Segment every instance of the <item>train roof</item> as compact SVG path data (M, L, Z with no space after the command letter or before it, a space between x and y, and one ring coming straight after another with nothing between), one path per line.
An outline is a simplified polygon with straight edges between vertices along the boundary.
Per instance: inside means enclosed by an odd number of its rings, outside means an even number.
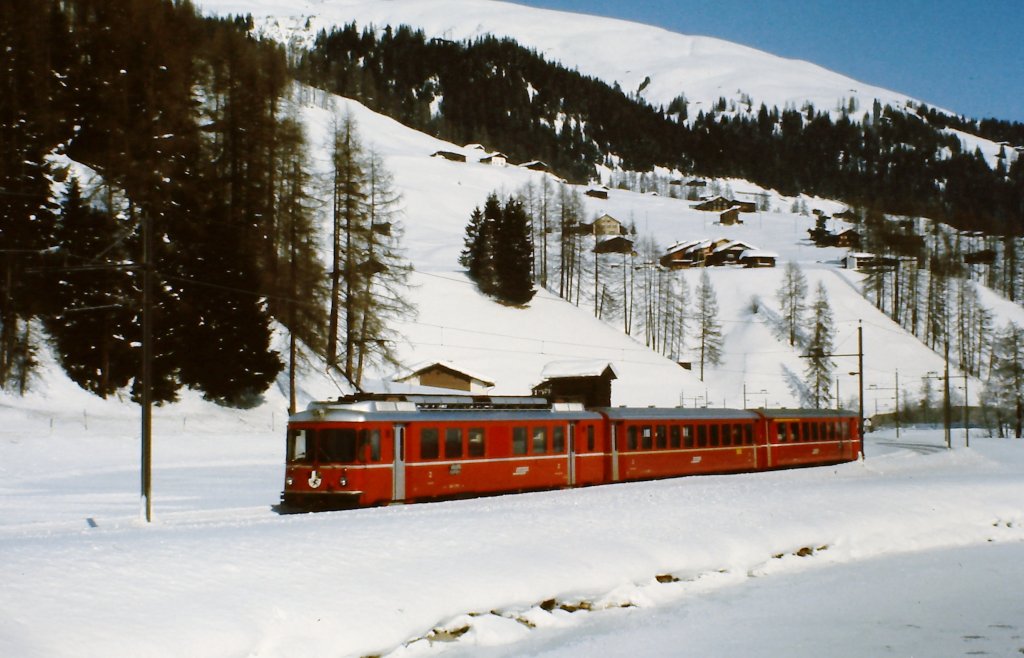
M553 403L541 397L515 396L393 394L364 394L310 403L307 409L290 416L291 422L403 422L426 421L452 422L461 420L526 421L558 419L571 420L593 420L605 416L612 420L657 421L684 420L756 420L762 418L777 420L800 420L818 418L857 418L856 412L842 410L802 409L759 409L755 410L715 408L617 407L587 409L575 402Z
M775 420L791 419L830 418L855 418L859 417L857 412L849 410L823 409L758 409L757 412L767 418Z
M613 420L755 420L760 417L757 413L747 410L716 408L699 408L631 407L613 407L596 410Z
M379 421L384 422L448 421L485 419L490 420L548 420L555 418L570 420L600 419L599 414L585 410L580 403L551 403L540 397L506 396L436 395L398 395L381 395L353 396L332 401L312 402L305 411L294 414L289 418L293 422L316 422L320 421L353 422Z

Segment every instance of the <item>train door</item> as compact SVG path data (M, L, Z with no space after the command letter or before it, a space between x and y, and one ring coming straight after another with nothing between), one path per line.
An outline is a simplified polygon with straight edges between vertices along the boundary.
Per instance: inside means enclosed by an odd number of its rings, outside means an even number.
M393 501L396 502L404 501L406 496L405 467L405 426L401 425L394 425L394 453L393 476Z
M611 435L611 450L612 472L612 482L616 482L619 481L619 463L618 440L618 436L622 428L622 423L609 423Z
M568 423L568 486L572 487L576 487L576 423Z

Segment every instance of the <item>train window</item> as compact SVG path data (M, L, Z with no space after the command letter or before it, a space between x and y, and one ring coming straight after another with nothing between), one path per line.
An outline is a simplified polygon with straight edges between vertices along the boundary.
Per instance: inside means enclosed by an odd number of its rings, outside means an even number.
M682 428L683 433L684 447L687 448L693 448L694 446L693 426L687 425Z
M699 425L697 428L697 447L707 447L707 426L703 425Z
M515 427L513 430L513 443L512 441L513 454L518 455L523 455L527 454L527 427Z
M812 440L817 441L819 440L819 423L814 423L811 427L811 432Z
M679 425L674 425L669 427L669 444L670 448L679 448L681 444L681 429Z
M722 446L728 447L732 445L732 432L731 425L725 423L722 427Z
M710 441L709 443L711 447L715 447L719 446L720 442L719 433L719 425L710 425Z
M591 452L595 450L595 429L592 425L587 427L587 450Z
M535 427L533 433L532 452L535 454L544 454L547 450L547 427Z
M667 429L665 425L656 426L655 439L655 444L657 448L662 449L667 448Z
M468 455L474 457L480 457L485 455L485 434L483 428L470 428L468 431Z
M733 446L739 446L744 444L743 429L743 425L739 424L733 424Z
M375 462L380 461L381 455L381 443L379 430L362 430L360 436L360 446L358 451L359 459L367 459L366 446L369 446L369 460Z
M447 428L445 431L445 458L458 458L462 457L463 451L463 434L461 428Z
M746 445L754 445L753 432L753 426L748 424L749 425L744 426L744 436Z
M780 443L785 443L787 440L787 425L784 423L778 423L776 427L777 427L777 441Z
M357 455L356 430L348 428L319 430L318 435L318 449L317 456L319 462L330 462L355 463Z
M565 452L565 428L562 426L557 426L553 428L552 437L552 452L557 454Z
M435 459L439 457L439 431L435 428L425 428L420 430L420 459Z
M310 462L310 455L307 449L307 431L293 429L288 432L288 440L287 449L289 462Z
M642 449L647 450L652 449L652 428L649 426L642 427L641 440L641 445Z
M638 428L635 426L628 426L628 441L627 450L638 450Z

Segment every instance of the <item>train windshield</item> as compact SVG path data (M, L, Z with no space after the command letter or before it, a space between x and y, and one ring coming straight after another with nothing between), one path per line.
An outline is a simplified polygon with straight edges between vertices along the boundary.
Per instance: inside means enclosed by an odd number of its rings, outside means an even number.
M332 428L319 430L305 429L293 429L288 432L288 461L294 463L344 463L351 464L366 460L379 461L381 457L381 438L379 430L357 430L353 428Z
M309 432L303 429L290 429L288 435L288 445L287 447L288 453L287 457L289 462L306 462L310 461L307 439Z

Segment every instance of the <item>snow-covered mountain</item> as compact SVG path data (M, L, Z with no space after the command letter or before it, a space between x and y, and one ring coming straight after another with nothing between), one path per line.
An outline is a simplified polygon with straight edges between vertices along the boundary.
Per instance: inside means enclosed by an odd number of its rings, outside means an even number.
M223 15L252 15L260 33L297 46L309 43L319 29L355 22L361 26L409 25L423 30L427 36L461 41L484 35L508 36L552 60L639 95L656 105L666 105L683 92L692 105L692 114L709 107L721 97L739 102L745 95L753 100L755 112L761 102L770 107L801 107L808 101L820 110L833 110L855 98L860 109L869 111L874 100L897 107L914 100L904 95L860 82L805 61L788 59L716 38L683 35L657 27L608 18L534 8L495 0L266 0L201 0L198 4L205 12Z
M621 323L597 321L588 302L577 308L542 290L526 310L507 309L480 294L457 265L469 214L494 191L507 196L552 175L515 166L496 166L479 163L481 152L425 135L352 101L301 87L295 94L316 164L326 166L331 123L338 114L352 113L364 142L382 155L403 198L404 247L416 270L409 295L419 314L396 327L404 339L399 352L406 365L442 360L488 376L499 394L527 394L552 362L595 359L614 363L619 376L613 387L613 403L634 405L795 406L800 402L789 384L801 377L806 364L797 351L773 334L781 270L712 269L709 274L717 293L725 338L723 365L707 369L704 379L621 332ZM864 107L877 97L884 102L906 103L907 97L857 83L804 62L791 61L715 39L686 36L647 26L588 16L539 10L491 0L304 0L205 0L200 6L209 14L252 14L260 32L301 44L322 28L354 21L364 25L411 24L441 38L462 39L488 33L510 36L558 61L632 90L650 76L644 95L653 102L666 102L684 90L691 102L710 102L722 95L748 94L757 102L801 105L806 99L827 108L856 92ZM815 218L790 211L796 201L832 215L846 206L830 200L785 197L742 180L719 180L712 183L736 199L765 199L771 209L749 216L741 226L718 226L718 214L694 210L690 201L613 189L606 200L584 197L586 219L609 213L663 247L685 240L723 237L741 241L804 266L812 291L819 281L826 287L836 317L836 352L855 352L859 325L865 334L865 386L890 389L896 369L902 373L904 389L915 395L924 375L942 370L942 359L871 306L859 293L860 275L836 266L846 250L816 248L805 240ZM304 400L345 392L332 381L311 371L304 382ZM856 389L855 360L837 363L839 396L848 404ZM869 411L891 409L894 397L888 392L865 402ZM430 156L440 150L465 153L467 163ZM1024 310L1004 304L1005 317L1024 322ZM395 372L372 372L384 385ZM691 290L697 285L698 271L686 275ZM696 361L694 353L683 353L679 360ZM975 396L981 385L970 385Z

